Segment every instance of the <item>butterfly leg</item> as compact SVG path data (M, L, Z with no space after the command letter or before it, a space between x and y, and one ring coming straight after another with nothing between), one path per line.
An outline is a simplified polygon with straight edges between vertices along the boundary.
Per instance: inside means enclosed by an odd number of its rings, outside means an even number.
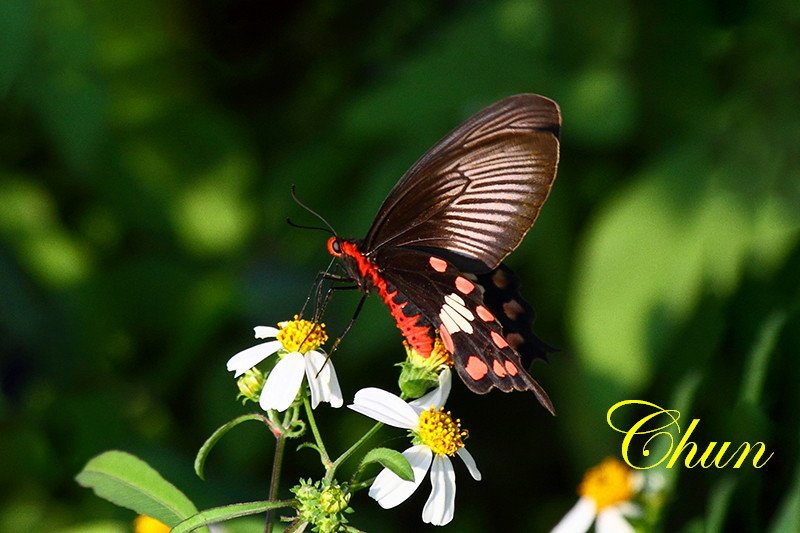
M354 290L359 288L358 285L350 283L344 285L333 285L327 286L326 290L322 290L323 285L320 284L316 297L314 316L314 321L319 322L324 314L330 302L335 291L348 290ZM330 280L339 283L353 282L350 278L336 276L335 278L323 278L323 280Z
M323 280L328 276L333 275L328 271L334 266L335 259L333 259L325 270L317 272L306 299L299 314L300 318L304 316L307 307L312 298L318 300Z
M357 319L363 307L366 300L367 294L363 293L357 305L353 315L351 319L343 331L337 338L332 347L329 353L329 356L335 352L342 340L346 335L352 327Z
M326 358L325 365L327 361L337 349L342 340L349 331L357 319L362 309L366 299L367 295L365 292L361 297L353 315L351 319L341 334L337 338L328 353ZM335 290L340 290L357 289L359 286L349 287L343 287L332 287L328 290L330 295ZM318 373L324 368L324 363L323 365Z

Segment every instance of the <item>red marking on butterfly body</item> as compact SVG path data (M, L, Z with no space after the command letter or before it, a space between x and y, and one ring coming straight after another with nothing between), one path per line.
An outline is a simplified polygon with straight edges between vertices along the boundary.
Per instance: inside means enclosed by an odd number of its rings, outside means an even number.
M376 289L378 294L389 308L390 312L402 334L411 347L418 353L424 357L428 357L434 348L434 340L431 327L426 325L418 325L419 315L407 315L402 311L408 302L396 303L395 298L398 293L396 289L390 292L387 283L380 274L377 266L366 257L359 249L356 242L339 241L342 256L346 255L354 260L363 279ZM328 247L332 254L337 256L330 245Z

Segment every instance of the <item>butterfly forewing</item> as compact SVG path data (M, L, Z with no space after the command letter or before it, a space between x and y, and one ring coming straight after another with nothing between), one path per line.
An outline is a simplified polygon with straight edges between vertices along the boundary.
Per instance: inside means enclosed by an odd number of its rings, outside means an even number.
M382 248L405 247L442 249L477 260L492 270L516 247L533 224L550 190L555 177L559 153L560 112L556 103L542 96L528 94L509 97L483 110L447 136L422 157L401 179L384 202L364 243L365 254L373 255Z

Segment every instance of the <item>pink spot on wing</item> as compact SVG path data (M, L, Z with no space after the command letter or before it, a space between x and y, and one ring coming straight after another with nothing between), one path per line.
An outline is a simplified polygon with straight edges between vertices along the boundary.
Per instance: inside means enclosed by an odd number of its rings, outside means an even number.
M445 272L447 268L447 262L439 258L433 256L429 258L429 262L432 268L438 272Z
M443 344L446 350L451 353L451 354L455 352L453 342L451 336L449 332L443 324L439 328L439 334Z
M457 290L466 295L472 292L475 288L474 284L462 276L458 276L455 281L455 283Z
M514 364L510 361L506 361L505 364L505 368L509 375L514 376L518 373L518 370L515 364Z
M475 355L471 355L468 359L465 368L465 370L469 376L473 379L477 381L483 379L488 372L488 366L481 360Z
M493 363L492 368L494 372L497 376L502 378L506 375L506 371L503 366L499 361L495 360Z
M491 337L493 341L499 349L503 349L509 346L505 338L493 330L491 333Z
M493 322L495 319L494 315L485 307L480 305L476 307L476 312L480 318L486 322Z

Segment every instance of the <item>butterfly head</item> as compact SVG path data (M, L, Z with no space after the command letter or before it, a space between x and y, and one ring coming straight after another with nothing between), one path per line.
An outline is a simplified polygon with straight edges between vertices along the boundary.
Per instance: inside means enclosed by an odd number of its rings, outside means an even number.
M335 257L341 257L343 253L342 243L342 239L337 236L331 236L327 241L327 247L328 253Z

